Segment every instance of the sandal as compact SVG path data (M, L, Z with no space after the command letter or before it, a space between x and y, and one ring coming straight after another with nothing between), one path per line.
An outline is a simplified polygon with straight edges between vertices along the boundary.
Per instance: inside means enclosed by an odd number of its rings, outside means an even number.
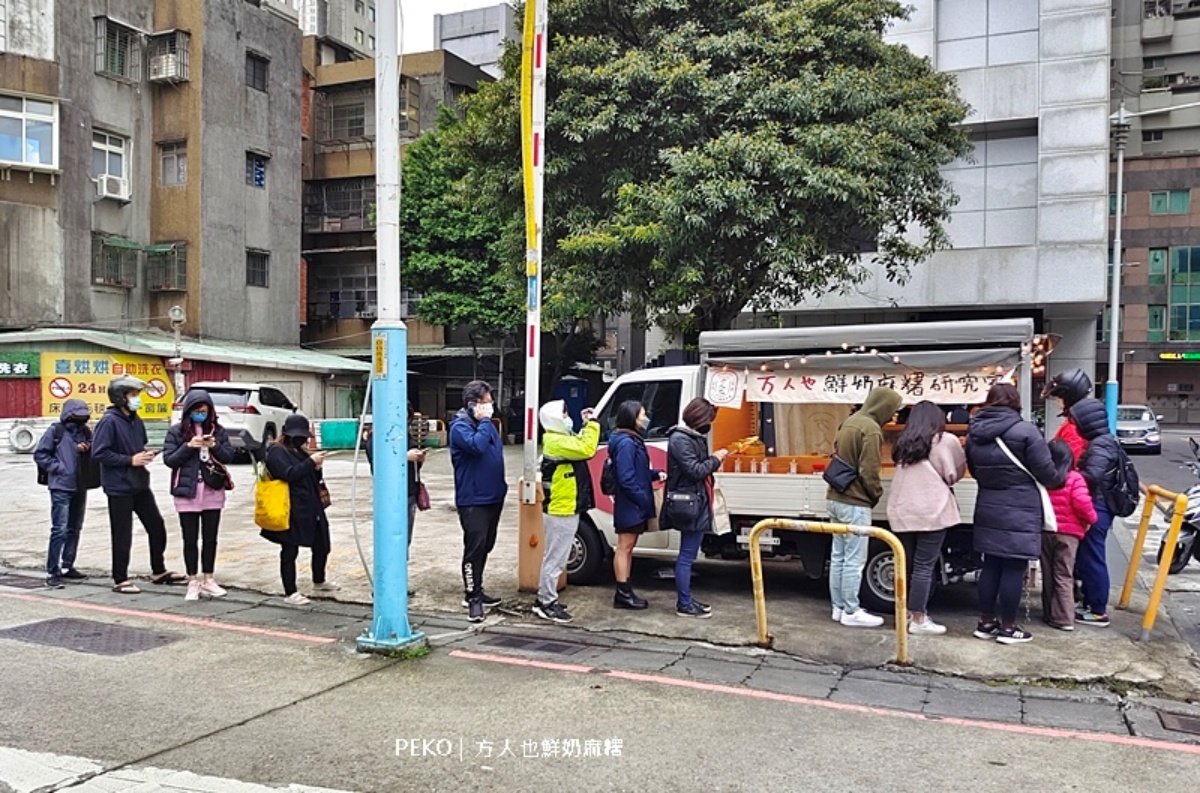
M122 594L138 594L142 592L137 586L130 581L125 581L114 586L111 591Z
M150 578L151 582L157 585L182 585L188 582L187 576L173 571L167 571L160 574L151 576Z

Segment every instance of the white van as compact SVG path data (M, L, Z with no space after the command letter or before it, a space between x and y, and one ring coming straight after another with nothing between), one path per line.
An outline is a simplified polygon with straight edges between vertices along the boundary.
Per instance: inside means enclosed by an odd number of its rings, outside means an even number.
M901 393L907 406L927 398L947 408L949 432L964 436L968 406L982 402L989 387L996 382L1016 382L1029 417L1035 327L1031 319L1007 320L864 325L707 332L700 336L700 365L644 369L618 377L596 407L603 447L590 464L598 507L582 518L567 570L572 583L593 583L605 568L615 543L611 500L600 493L598 482L616 409L626 400L641 401L651 422L646 437L652 467L666 469L666 434L679 422L682 409L694 397L705 396L721 408L709 437L714 450L755 435L758 440L739 454L731 454L715 478L727 502L734 532L706 535L702 549L706 557L735 559L747 557L746 534L763 518L827 519L825 483L821 477L838 427L874 385L888 385ZM763 537L764 556L793 558L811 578L826 576L831 541L828 535L784 532ZM894 589L893 556L885 544L872 541L861 592L867 608L890 610ZM940 583L951 583L979 565L972 548L969 524L948 532ZM635 554L673 562L678 550L678 531L644 533ZM890 446L904 425L895 421L884 427L884 498L874 512L875 524L886 526L886 494L890 478ZM965 520L973 515L976 487L969 477L954 488Z

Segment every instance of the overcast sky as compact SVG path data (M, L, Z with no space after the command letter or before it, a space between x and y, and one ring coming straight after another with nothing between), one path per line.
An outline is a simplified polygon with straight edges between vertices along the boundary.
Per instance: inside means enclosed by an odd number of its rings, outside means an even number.
M404 22L402 51L411 53L431 50L433 46L433 18L435 14L446 14L498 5L501 0L401 0Z

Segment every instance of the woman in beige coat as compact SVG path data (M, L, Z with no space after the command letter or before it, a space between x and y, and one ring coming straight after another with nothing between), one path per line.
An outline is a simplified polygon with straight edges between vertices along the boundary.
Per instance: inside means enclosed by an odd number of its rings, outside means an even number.
M934 569L943 545L947 529L961 522L958 504L952 487L966 472L966 458L958 439L945 431L945 415L940 407L929 401L922 401L913 407L905 427L894 445L892 454L896 467L886 507L891 531L898 535L906 549L909 582L908 607L910 618L908 629L911 634L941 635L947 628L931 620L926 611L933 582Z

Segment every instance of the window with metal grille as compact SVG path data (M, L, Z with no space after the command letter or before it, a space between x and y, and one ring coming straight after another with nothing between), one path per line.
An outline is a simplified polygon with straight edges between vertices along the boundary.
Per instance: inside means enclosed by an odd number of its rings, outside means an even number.
M335 105L331 108L330 138L336 140L365 137L366 127L366 106L364 101L355 103Z
M136 286L138 257L140 248L136 243L122 238L94 235L92 243L92 284L125 288L132 288Z
M246 253L246 282L248 286L269 287L269 269L270 253L263 251L248 249Z
M156 34L150 38L148 45L148 56L150 67L149 79L153 82L170 83L182 82L189 80L190 64L190 35L183 31L174 30Z
M268 82L269 60L261 56L247 52L245 68L245 81L246 85L257 90L265 92L268 90Z
M58 103L15 95L0 94L0 163L58 168L57 140L58 124Z
M311 268L308 313L309 320L361 318L368 319L377 317L377 279L376 268L373 262L360 262L325 265Z
M401 131L406 131L411 134L416 135L420 133L420 105L421 93L419 80L412 78L404 78L402 84L402 96L404 103L402 110Z
M147 290L152 292L187 291L187 247L185 242L174 242L148 246L145 250L147 255L145 273L145 281Z
M376 200L375 181L370 178L352 178L346 179L311 182L306 186L304 220L304 230L311 233L368 230L374 227L371 220L371 210Z
M132 29L104 17L96 17L95 22L95 72L102 75L134 81L141 80L141 46L139 34Z
M266 189L267 184L267 165L269 158L264 155L253 152L246 152L245 183L249 186Z
M161 184L165 186L175 186L187 184L187 159L186 142L159 143L161 170Z

